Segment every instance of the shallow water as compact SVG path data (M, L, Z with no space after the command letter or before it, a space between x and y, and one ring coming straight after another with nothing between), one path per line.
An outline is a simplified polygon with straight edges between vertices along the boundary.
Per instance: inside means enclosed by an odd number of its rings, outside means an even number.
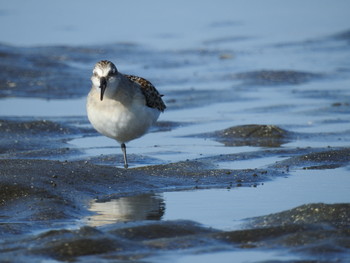
M240 252L234 251L236 252L216 252L210 254L190 255L183 255L179 256L175 262L180 263L187 263L194 262L192 263L201 262L209 262L218 261L223 263L227 263L232 262L233 257L236 262L256 262L258 258L260 262L269 261L287 261L285 262L292 261L297 261L301 259L296 256L290 255L286 255L277 250L276 252L270 251L269 252L263 251L258 251ZM165 260L170 258L170 257L162 259Z
M160 1L138 3L139 8L131 7L128 1L95 3L63 2L48 4L39 0L31 4L20 1L9 1L0 6L0 133L1 185L0 232L3 238L0 244L1 261L14 262L80 261L85 262L136 261L209 262L214 258L226 263L234 257L239 262L318 260L325 262L330 260L347 261L349 253L348 219L333 214L346 215L349 211L350 116L349 3L345 1L280 2L273 0L263 1L219 1L214 4L179 1L165 4ZM117 143L96 133L90 126L85 113L85 97L90 87L90 73L95 62L106 58L116 62L119 71L147 77L164 96L168 108L148 134L127 144L131 170L121 169L122 155ZM271 218L283 220L277 226L263 216L271 214ZM260 221L268 222L262 230L260 224L246 225L251 220ZM304 223L287 221L295 217L308 219ZM322 211L325 218L318 218L313 211ZM115 16L115 10L127 10ZM102 13L105 19L96 19Z
M183 219L195 221L212 228L226 230L240 229L245 219L271 214L291 209L295 207L310 203L350 203L350 198L349 194L350 186L349 167L330 170L298 171L291 172L289 178L278 178L270 182L252 187L241 187L229 189L215 189L176 191L145 195L122 197L104 202L97 201L89 203L89 210L98 213L85 219L88 225L98 226L118 222L125 222L151 219L164 220L176 220Z

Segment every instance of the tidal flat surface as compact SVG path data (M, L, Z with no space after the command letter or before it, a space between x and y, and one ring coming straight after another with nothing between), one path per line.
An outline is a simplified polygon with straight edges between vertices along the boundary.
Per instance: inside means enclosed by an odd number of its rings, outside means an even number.
M281 262L349 262L350 256L350 20L348 13L350 6L347 1L292 1L281 3L277 1L219 1L214 4L178 1L165 6L161 1L142 2L139 9L132 8L129 2L104 1L108 8L94 3L61 1L48 6L44 0L30 5L15 0L0 6L0 99L0 262L194 262ZM94 64L101 59L110 59L124 73L139 75L150 80L164 96L167 109L148 134L127 144L130 168L125 171L119 144L98 134L88 122L85 111L85 98L90 88L90 76ZM43 10L40 20L37 14L38 5ZM94 18L103 14L105 19ZM118 23L113 32L111 25ZM126 11L115 14L116 9Z

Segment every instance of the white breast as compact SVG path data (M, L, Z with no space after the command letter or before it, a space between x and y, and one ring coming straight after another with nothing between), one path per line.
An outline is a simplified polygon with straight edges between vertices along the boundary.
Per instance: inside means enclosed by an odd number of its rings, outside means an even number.
M146 106L143 102L136 100L130 105L127 108L118 101L106 98L102 101L95 98L97 95L90 92L88 97L87 106L87 112L89 120L97 131L104 135L114 139L120 143L124 143L139 137L146 133L152 124L154 124L160 115L160 111Z

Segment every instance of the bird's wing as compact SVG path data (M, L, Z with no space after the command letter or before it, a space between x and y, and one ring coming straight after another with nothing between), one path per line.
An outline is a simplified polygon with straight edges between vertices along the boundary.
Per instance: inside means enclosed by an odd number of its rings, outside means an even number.
M125 75L128 79L140 85L141 89L142 92L145 97L146 101L146 105L149 107L159 109L162 113L166 108L166 106L162 99L162 96L153 85L152 83L145 79L137 76L131 75Z

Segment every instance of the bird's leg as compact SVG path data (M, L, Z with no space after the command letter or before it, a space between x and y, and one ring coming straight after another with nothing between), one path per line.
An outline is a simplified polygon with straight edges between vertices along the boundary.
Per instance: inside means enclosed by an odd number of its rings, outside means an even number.
M121 147L123 153L124 159L124 166L126 170L128 167L127 157L126 152L126 146L124 142L123 144L122 142Z

